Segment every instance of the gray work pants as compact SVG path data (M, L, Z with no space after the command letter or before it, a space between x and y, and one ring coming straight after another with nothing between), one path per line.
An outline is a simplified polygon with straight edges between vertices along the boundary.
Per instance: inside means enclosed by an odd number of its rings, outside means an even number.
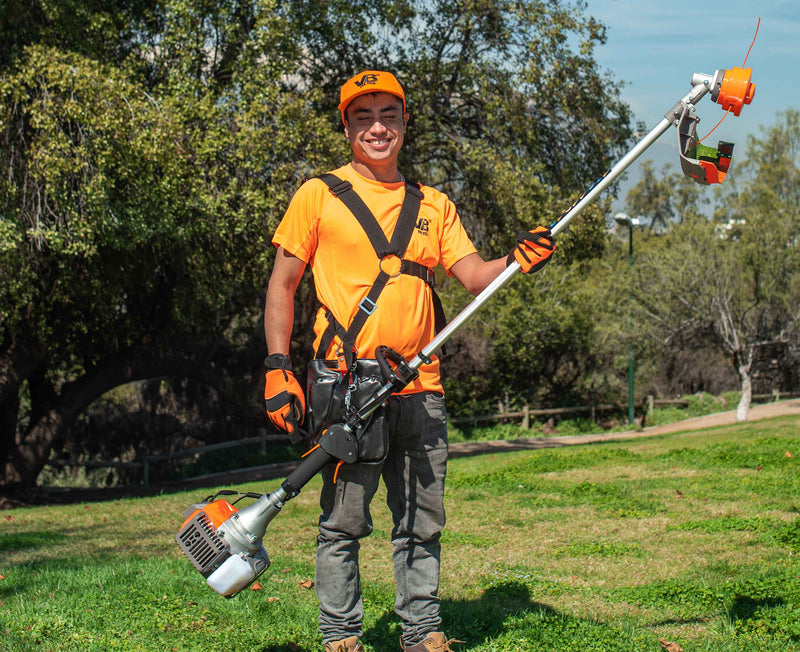
M445 522L443 499L447 456L446 414L441 394L426 392L411 395L390 397L384 409L390 439L388 454L384 462L377 464L343 464L339 470L336 484L333 483L333 464L323 470L324 483L320 499L322 509L317 546L315 587L320 603L319 623L324 643L362 634L363 607L358 559L360 539L372 533L373 525L369 507L382 475L387 491L387 503L393 518L392 542L396 591L395 612L401 617L404 645L416 644L440 627L438 587L440 562L440 534Z

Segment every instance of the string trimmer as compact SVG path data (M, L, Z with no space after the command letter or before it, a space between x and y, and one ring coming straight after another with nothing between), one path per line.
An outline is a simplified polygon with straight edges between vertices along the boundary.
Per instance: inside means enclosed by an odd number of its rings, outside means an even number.
M410 362L385 346L375 353L386 381L366 403L353 411L344 422L332 425L323 432L319 440L277 490L268 494L238 494L243 497L256 498L255 502L241 510L220 496L239 492L222 492L190 506L184 514L185 520L176 537L179 546L212 588L224 597L231 597L251 584L271 564L262 540L268 527L287 501L297 496L303 487L328 463L352 463L359 460L359 434L367 419L388 397L402 389L416 377L420 366L431 363L431 358L493 295L507 284L521 268L514 261L487 287L478 295ZM734 144L721 142L716 148L701 145L696 136L695 104L707 94L728 112L738 116L744 104L750 104L754 94L750 67L718 71L713 75L695 73L691 79L692 89L666 113L664 118L578 200L550 225L551 234L557 235L616 179L671 126L677 127L682 171L701 185L722 182L729 168Z

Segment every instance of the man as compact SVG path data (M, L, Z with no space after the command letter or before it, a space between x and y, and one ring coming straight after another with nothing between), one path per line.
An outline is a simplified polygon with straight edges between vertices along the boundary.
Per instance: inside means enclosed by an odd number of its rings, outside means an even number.
M467 236L452 201L436 189L407 182L396 167L409 119L402 87L390 72L365 71L347 81L341 88L339 108L352 152L352 162L332 172L335 177L311 179L298 190L273 238L277 253L266 296L265 328L268 351L265 397L270 419L291 434L299 431L305 408L303 393L292 373L288 354L294 316L294 296L306 265L311 264L317 295L323 306L317 314L315 326L317 357L339 364L344 375L351 372L353 358L372 360L377 347L385 345L410 360L435 337L435 322L430 270L439 263L472 293L477 295L515 259L527 273L543 266L555 248L548 230L540 227L519 237L517 246L508 257L484 262ZM369 507L382 475L393 520L393 562L397 589L395 610L402 620L401 648L406 652L448 652L452 643L441 631L438 591L441 531L445 522L443 500L447 453L447 429L438 358L420 367L418 377L386 402L383 411L389 448L378 463L352 463L324 469L316 564L316 589L320 603L319 624L326 652L361 652L363 610L358 562L359 540L373 530ZM405 250L383 256L369 235L364 218L358 219L343 193L352 190L363 201L388 241L409 211L414 228ZM372 294L378 272L385 272L382 289Z

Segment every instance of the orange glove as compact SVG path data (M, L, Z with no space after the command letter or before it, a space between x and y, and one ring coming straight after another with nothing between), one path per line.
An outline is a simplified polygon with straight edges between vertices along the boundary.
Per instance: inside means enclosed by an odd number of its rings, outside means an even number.
M555 243L548 228L539 226L531 231L519 233L517 237L517 245L507 257L507 266L516 261L520 266L523 273L536 272L544 266L555 249Z
M288 356L280 354L274 354L267 357L264 362L266 368L265 381L265 401L268 418L278 428L288 433L292 443L298 443L305 437L305 433L300 429L305 413L305 398L302 390L291 369L291 362Z

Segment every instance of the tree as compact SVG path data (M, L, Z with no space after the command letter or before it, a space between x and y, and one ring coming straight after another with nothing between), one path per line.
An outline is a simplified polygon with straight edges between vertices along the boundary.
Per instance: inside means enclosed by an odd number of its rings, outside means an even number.
M0 455L6 482L32 483L48 456L51 447L89 404L109 389L133 380L164 376L197 378L223 392L248 349L254 361L263 346L256 325L269 256L266 239L297 184L298 169L317 166L337 148L330 130L309 110L313 92L301 96L280 86L286 68L260 65L259 55L250 51L228 87L210 87L205 71L172 67L162 86L149 90L134 73L79 55L32 45L16 69L4 78L0 89L3 177L0 330ZM300 123L318 135L311 143L296 131ZM269 47L280 50L278 39L256 32ZM283 38L285 25L263 18ZM183 56L177 48L165 48L165 56Z
M118 0L113 3L96 2L92 0L61 0L54 2L43 0L5 0L0 6L0 69L7 68L24 57L25 48L32 45L48 46L63 51L69 51L108 63L119 63L141 48L152 44L163 28L165 0Z

